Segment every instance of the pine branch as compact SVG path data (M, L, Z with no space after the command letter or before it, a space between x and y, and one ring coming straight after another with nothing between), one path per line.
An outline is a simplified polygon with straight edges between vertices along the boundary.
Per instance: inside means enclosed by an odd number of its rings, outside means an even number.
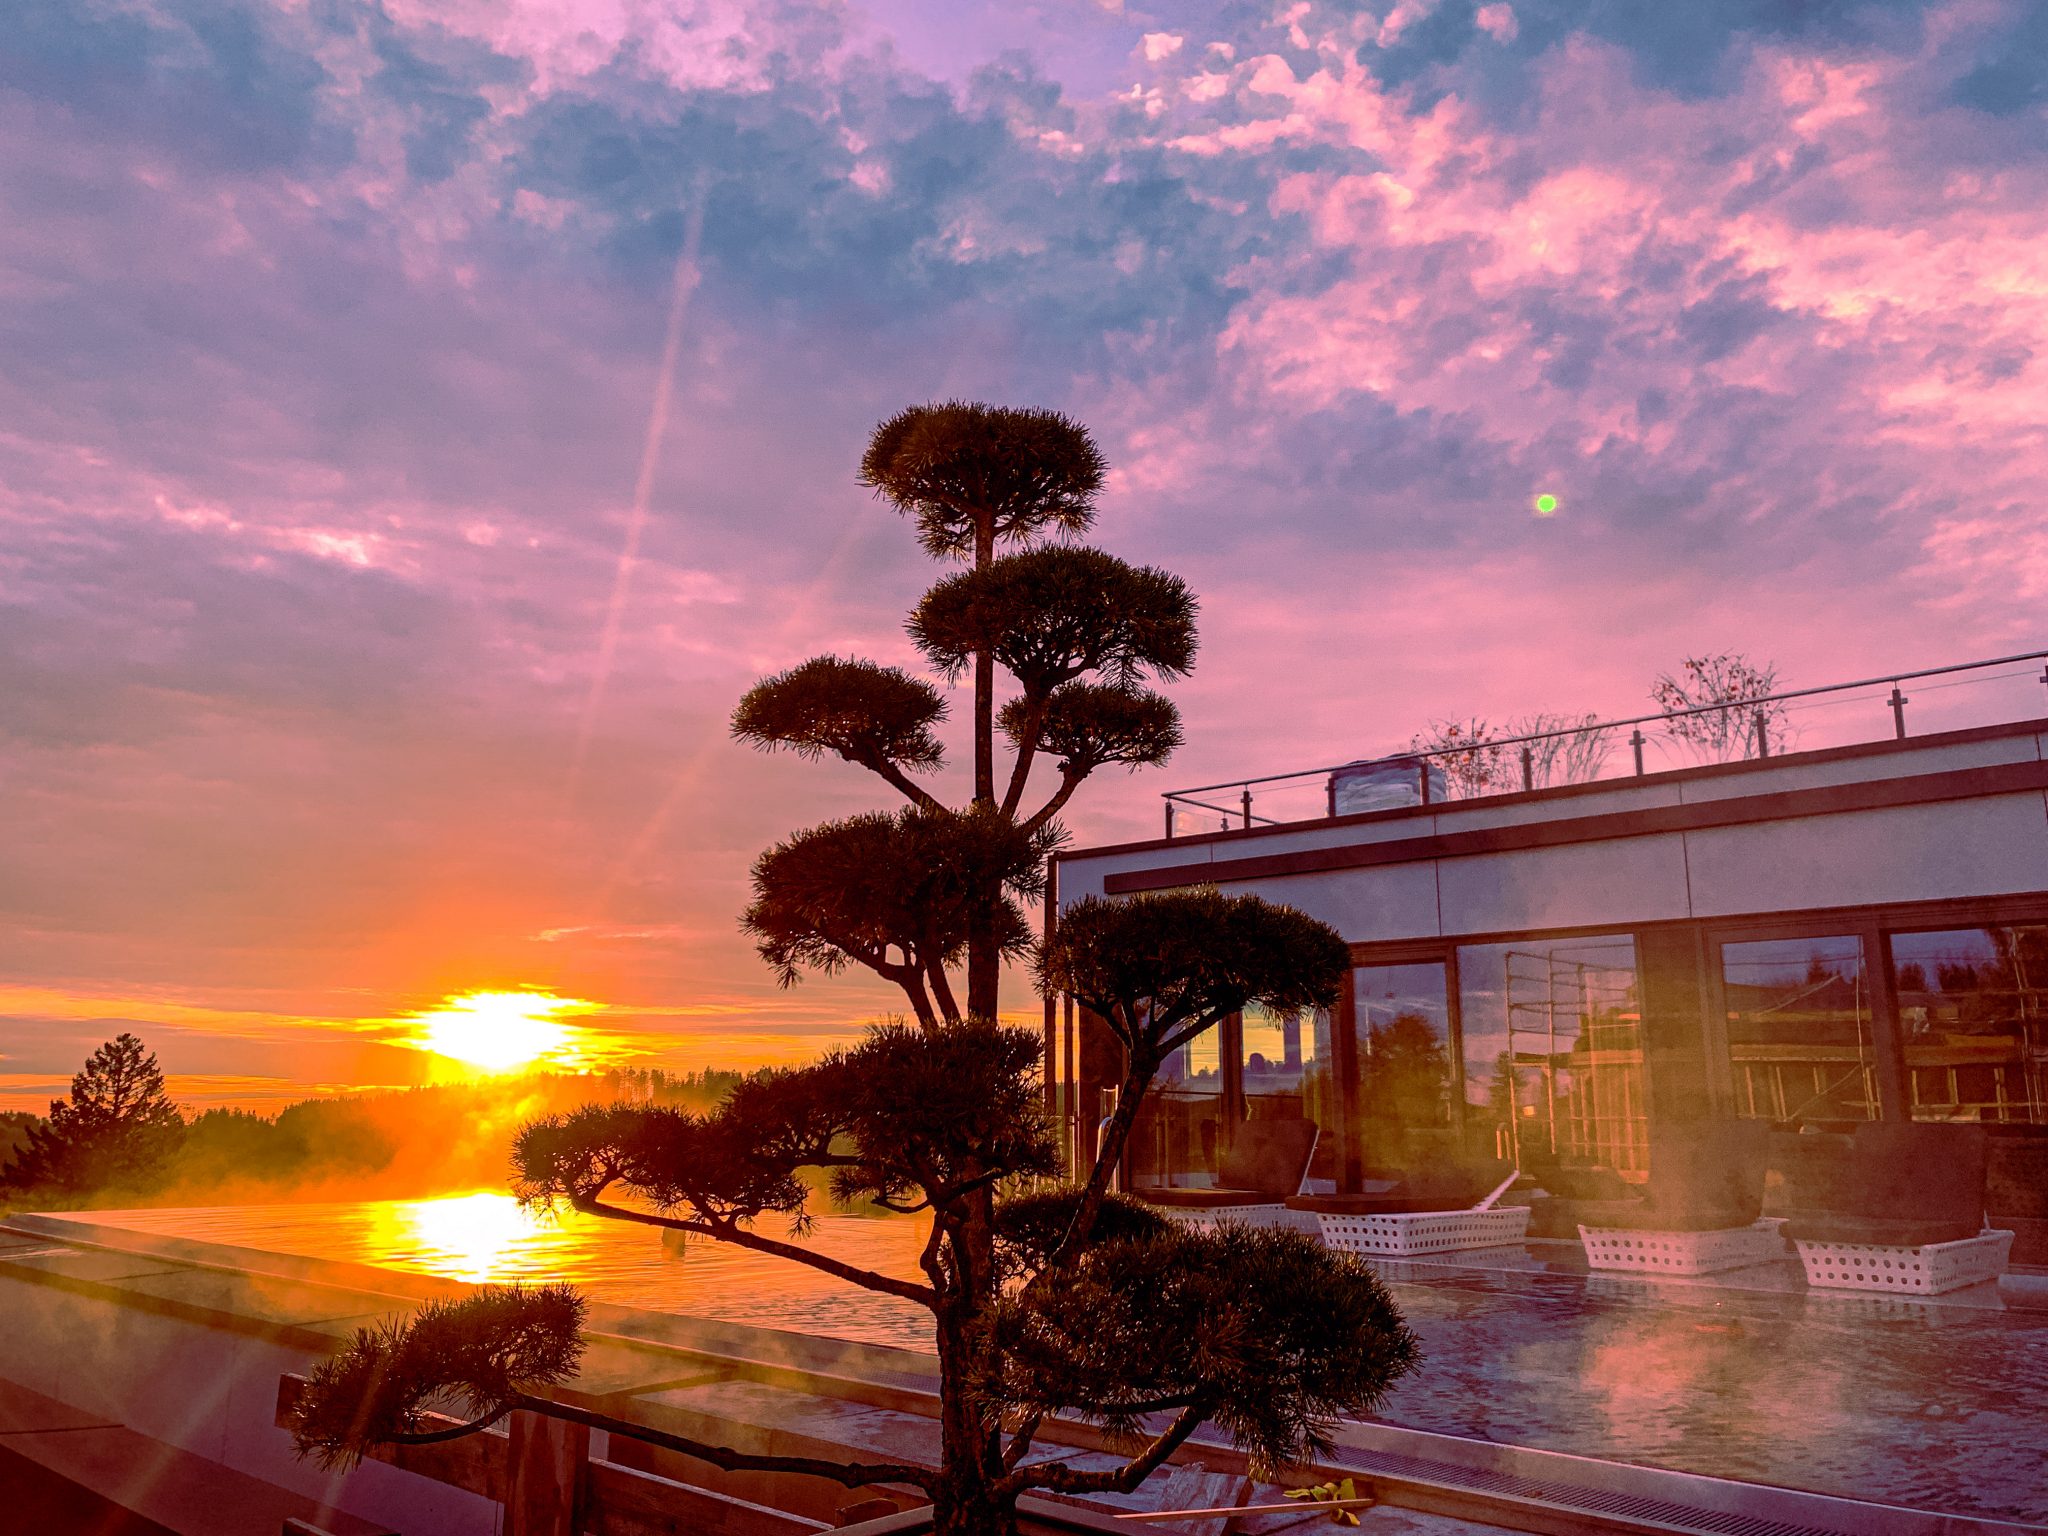
M1061 764L1062 785L1040 809L1019 826L1027 833L1035 833L1052 820L1072 797L1089 774L1084 768L1079 770L1068 764Z
M1108 1471L1082 1471L1054 1461L1016 1469L998 1483L998 1489L1009 1495L1035 1486L1062 1493L1130 1493L1170 1457L1210 1416L1214 1405L1205 1398L1184 1409L1164 1432L1154 1439L1145 1450L1119 1468Z
M1014 1470L1031 1448L1045 1416L1041 1410L1029 1413L1013 1435L1009 1445L1003 1453L1002 1463L1006 1471Z
M939 1016L925 987L925 972L915 964L897 965L892 963L878 964L870 963L870 968L898 985L905 994L919 1022L926 1028L934 1027ZM941 998L947 1009L946 1017L954 1018L950 995Z
M528 1411L615 1434L708 1463L726 1471L754 1471L812 1476L854 1487L877 1483L908 1483L930 1494L936 1479L931 1469L904 1464L837 1463L814 1458L750 1453L705 1442L561 1402L521 1394L509 1399L485 1417L444 1430L390 1436L388 1443L414 1445L442 1443L480 1432L515 1410Z
M918 808L930 813L945 813L950 808L913 781L892 762L878 759L851 759L896 789Z
M1025 708L1021 724L1015 735L1016 753L1012 771L1001 807L1004 816L1014 817L1025 791L1036 756L1039 737L1043 727L1050 697L1049 689L1025 694Z
M1146 1087L1157 1069L1157 1062L1133 1050L1114 1113L1099 1145L1097 1157L1066 1233L1031 1283L1042 1284L1085 1248L1104 1199L1110 1177L1119 1162Z
M438 1430L412 1433L393 1433L381 1443L415 1446L445 1443L484 1431L517 1409L528 1406L528 1400L505 1401L489 1413L479 1418Z
M935 1310L940 1299L935 1289L856 1267L814 1251L745 1230L733 1223L666 1217L611 1205L591 1197L571 1195L570 1205L583 1213L702 1236L800 1263L865 1289L899 1297Z
M919 1268L931 1279L935 1294L942 1282L942 1274L939 1262L939 1256L946 1225L935 1213L926 1241L919 1257Z
M942 962L936 959L928 962L925 970L939 1014L949 1023L958 1023L961 1017L959 1006Z

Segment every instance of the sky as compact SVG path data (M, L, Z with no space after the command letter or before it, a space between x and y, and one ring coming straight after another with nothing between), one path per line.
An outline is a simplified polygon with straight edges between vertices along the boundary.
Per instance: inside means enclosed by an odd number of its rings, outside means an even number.
M588 1002L615 1048L678 1069L800 1059L893 1008L880 985L816 978L782 991L735 926L755 854L795 828L888 802L856 768L761 756L728 739L730 707L755 679L823 651L915 665L900 615L937 574L903 520L854 483L867 432L901 406L952 397L1061 409L1090 425L1112 467L1094 539L1188 578L1203 606L1198 669L1176 688L1189 743L1167 769L1094 781L1065 820L1080 845L1154 834L1163 789L1392 751L1432 719L1647 710L1650 681L1688 655L1740 650L1803 685L2040 647L2048 569L2048 6L1767 0L1133 4L1126 0L15 0L0 59L0 1105L39 1107L101 1038L135 1029L190 1103L252 1103L420 1077L407 1019L453 993L533 987Z

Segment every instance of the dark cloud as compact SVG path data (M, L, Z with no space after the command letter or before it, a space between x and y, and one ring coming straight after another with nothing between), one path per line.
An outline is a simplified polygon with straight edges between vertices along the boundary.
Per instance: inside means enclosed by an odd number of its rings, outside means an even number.
M158 11L87 0L18 0L0 34L0 87L60 105L89 122L93 131L157 153L231 173L335 167L345 162L354 144L349 128L324 113L320 97L330 80L295 24L270 8L221 0Z
M339 28L355 18L370 38L379 64L368 87L404 115L405 166L410 179L427 186L441 182L472 157L475 130L491 113L484 88L517 85L530 80L530 68L470 41L434 31L409 35L396 28L381 10L370 10L351 19L348 11L336 10L335 21Z
M1963 30L1951 40L1942 63L1951 78L1946 98L1955 105L2000 118L2036 111L2048 100L2048 13L2034 5L2021 5L1989 24Z
M1528 105L1528 64L1575 38L1591 38L1626 49L1640 82L1692 98L1724 94L1736 85L1747 51L1757 44L1791 41L1846 53L1872 48L1909 52L1917 42L1923 5L1916 0L1686 0L1685 4L1645 5L1629 0L1515 0L1506 8L1513 22L1506 36L1480 25L1478 17L1487 0L1447 0L1421 8L1383 41L1376 36L1357 48L1356 57L1388 87L1420 89L1430 105L1451 89L1461 90L1509 115ZM1377 4L1362 13L1383 21L1401 8ZM1470 70L1476 79L1454 79L1452 70Z

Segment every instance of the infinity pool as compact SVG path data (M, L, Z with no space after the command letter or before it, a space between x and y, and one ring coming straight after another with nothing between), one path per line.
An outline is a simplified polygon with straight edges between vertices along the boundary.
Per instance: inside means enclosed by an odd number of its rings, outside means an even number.
M1664 1281L1612 1281L1575 1274L1546 1247L1456 1257L1469 1261L1379 1265L1425 1352L1421 1367L1389 1397L1386 1421L1451 1434L1952 1511L2048 1522L2048 1313L1990 1292L1955 1306ZM471 1280L571 1279L601 1302L930 1350L930 1321L915 1305L849 1287L801 1266L704 1242L673 1254L653 1231L578 1216L531 1217L505 1194L483 1193L432 1200L89 1213L89 1219L130 1229ZM809 1241L834 1257L910 1277L924 1230L916 1219L823 1215Z

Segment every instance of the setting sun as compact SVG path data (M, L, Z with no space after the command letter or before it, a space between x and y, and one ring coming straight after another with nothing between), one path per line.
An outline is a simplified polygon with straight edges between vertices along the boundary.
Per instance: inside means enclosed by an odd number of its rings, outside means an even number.
M586 1001L527 991L506 992L476 992L450 997L441 1007L419 1014L413 1020L417 1048L486 1072L510 1072L543 1064L561 1066L576 1065L583 1031L563 1018L595 1011L598 1005Z

